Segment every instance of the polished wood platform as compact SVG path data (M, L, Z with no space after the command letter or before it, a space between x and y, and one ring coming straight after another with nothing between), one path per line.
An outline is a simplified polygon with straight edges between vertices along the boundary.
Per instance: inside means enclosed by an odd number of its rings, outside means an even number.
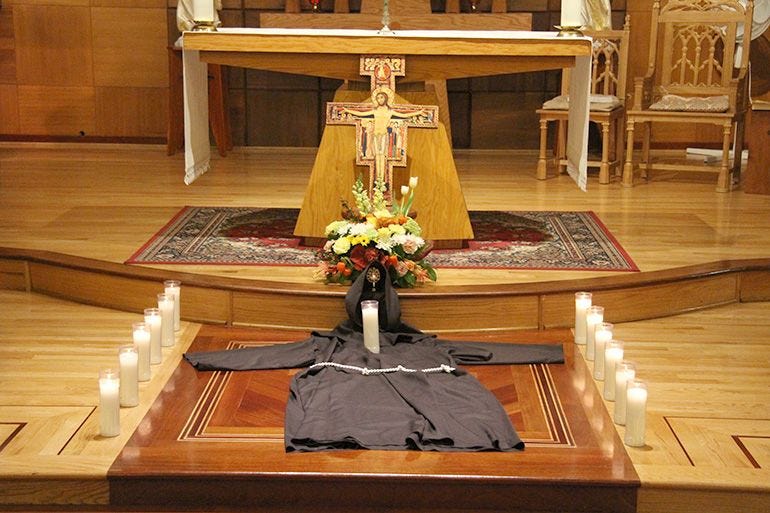
M301 202L314 150L237 149L191 186L182 185L181 156L166 157L162 146L77 145L0 143L0 303L0 495L0 509L147 509L113 505L107 471L153 403L201 326L197 322L304 328L286 337L302 338L308 326L328 327L340 320L336 311L345 289L311 282L308 268L177 266L126 266L121 263L184 205L297 207ZM768 304L769 197L736 191L717 196L710 181L683 173L660 174L628 191L616 181L602 187L589 175L589 190L582 194L566 176L539 182L535 178L536 153L456 152L458 170L469 209L594 210L639 266L641 273L439 270L439 283L404 293L405 316L427 331L443 331L465 339L464 330L492 329L489 336L508 336L509 328L548 330L571 325L571 292L592 289L627 346L627 356L637 362L651 385L647 446L640 449L623 448L640 479L635 510L647 513L765 512L770 501L767 467L770 313ZM185 318L177 345L142 392L140 407L121 411L124 432L114 440L96 437L96 371L113 360L117 346L128 341L130 323L139 319L138 312L153 303L162 279L182 277ZM592 407L611 414L613 404L594 400ZM272 510L293 510L290 504ZM157 494L168 482L159 481Z
M563 511L563 499L569 495L573 509L612 512L634 511L638 479L605 411L588 406L600 403L600 395L589 384L588 370L581 358L575 359L570 331L488 335L469 334L471 340L564 344L567 360L565 364L509 366L471 366L467 369L498 397L528 447L521 453L448 453L397 451L342 451L285 454L283 446L283 416L289 382L295 370L232 372L199 372L182 362L147 415L108 472L111 505L121 507L195 507L203 504L236 507L246 503L271 508L291 506L294 510L313 511L328 510L330 504L334 511L426 510L461 511L480 509L504 510L517 503L517 511ZM203 351L252 346L297 339L297 334L261 330L203 327L189 350ZM164 494L157 494L158 482L163 482Z

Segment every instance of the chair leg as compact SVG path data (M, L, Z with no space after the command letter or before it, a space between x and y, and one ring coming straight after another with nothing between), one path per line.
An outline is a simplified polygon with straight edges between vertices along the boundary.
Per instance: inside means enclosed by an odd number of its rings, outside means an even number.
M634 123L633 119L629 119L626 124L627 136L627 143L624 167L623 166L622 185L625 187L633 187L633 157L634 135Z
M730 192L730 178L729 157L729 153L732 135L732 122L727 122L723 127L723 135L722 160L718 177L716 192ZM735 154L735 158L739 158L741 157Z
M624 141L625 127L624 118L620 118L615 125L616 130L615 151L615 160L616 164L615 169L615 174L616 178L620 178L622 170L622 164L624 160Z
M599 184L609 184L609 170L610 130L610 123L606 121L601 123L602 133L602 152L599 177Z
M560 120L558 121L556 161L557 165L557 176L566 173L566 163L563 162L566 158L567 125L567 120Z
M642 157L642 163L640 166L640 177L647 179L648 177L648 170L651 166L650 155L651 127L651 122L645 122L643 125Z
M548 120L541 117L539 124L540 124L540 140L539 155L536 174L536 178L540 180L546 179L547 175L547 138Z
M741 119L735 123L735 135L733 169L733 183L736 184L740 182L742 162L742 154L744 145L745 131L745 120Z

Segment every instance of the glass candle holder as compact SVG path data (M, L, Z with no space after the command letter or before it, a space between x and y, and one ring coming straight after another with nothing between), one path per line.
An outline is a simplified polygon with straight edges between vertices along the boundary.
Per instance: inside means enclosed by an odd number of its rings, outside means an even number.
M161 317L161 347L169 347L174 345L174 301L173 296L164 293L157 296L158 303L158 307Z
M147 381L151 378L151 352L150 345L151 337L150 328L145 322L137 322L132 324L132 339L138 354L138 381L142 382Z
M151 364L160 364L162 360L161 330L162 320L159 308L146 308L144 311L144 315L145 323L148 327L150 332L150 360Z
M106 437L112 437L120 435L120 421L119 374L117 370L109 368L100 370L98 379L99 387L99 417L100 435Z
M577 292L575 295L575 328L574 340L576 344L584 345L586 342L586 309L591 306L592 296L591 292Z
M605 365L604 372L605 376L603 393L604 399L611 401L615 401L615 373L617 363L623 360L624 350L623 342L616 340L611 340L606 346L604 355Z
M120 407L132 407L137 406L139 401L138 386L138 353L135 345L127 345L119 347L118 355L120 370Z
M167 296L172 296L174 303L174 331L179 331L181 322L180 309L181 305L180 301L181 295L181 282L176 280L166 280L164 283L164 291Z
M647 384L641 380L634 379L627 382L626 403L626 424L624 438L624 443L629 446L634 447L641 447L645 445L646 418L646 408L648 395Z
M600 306L589 306L586 311L586 359L592 362L595 358L595 332L596 326L603 322L604 308Z
M361 308L363 324L364 345L371 353L380 353L379 340L379 330L378 301L374 300L366 300L361 302Z
M593 373L594 380L604 380L605 374L605 361L604 356L607 343L613 338L613 332L614 326L610 323L603 322L596 326L594 343L595 349L595 355Z
M626 419L626 401L627 383L635 378L636 374L636 367L634 363L626 360L623 360L616 365L615 379L616 383L614 418L614 422L619 425L625 425Z

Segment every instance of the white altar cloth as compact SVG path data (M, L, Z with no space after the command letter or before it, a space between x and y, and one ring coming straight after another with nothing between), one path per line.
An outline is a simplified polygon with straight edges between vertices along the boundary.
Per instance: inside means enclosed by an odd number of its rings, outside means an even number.
M190 184L199 176L209 170L211 154L209 138L207 65L199 60L199 50L186 50L183 42L185 150L185 183ZM456 39L457 48L462 48L462 40L528 41L564 41L554 32L518 31L472 31L450 30L433 31L425 30L394 31L384 34L374 30L335 29L231 28L221 28L216 34L239 34L273 36L296 36L380 38L384 41L402 38L419 38L449 40ZM587 174L588 123L591 63L591 55L577 55L575 59L575 66L571 76L567 150L568 171L581 190L586 190ZM319 44L319 53L323 53L322 44Z

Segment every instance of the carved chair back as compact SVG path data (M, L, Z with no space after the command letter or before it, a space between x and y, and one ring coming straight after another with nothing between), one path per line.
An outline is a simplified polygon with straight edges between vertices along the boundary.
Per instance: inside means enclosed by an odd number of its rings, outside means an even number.
M753 5L752 0L669 0L663 6L656 0L653 6L652 15L648 77L654 76L653 97L658 98L664 94L671 94L683 96L694 96L735 95L734 77L744 74L748 64L749 44L745 45L736 64L735 58L739 32L745 26L750 33Z

